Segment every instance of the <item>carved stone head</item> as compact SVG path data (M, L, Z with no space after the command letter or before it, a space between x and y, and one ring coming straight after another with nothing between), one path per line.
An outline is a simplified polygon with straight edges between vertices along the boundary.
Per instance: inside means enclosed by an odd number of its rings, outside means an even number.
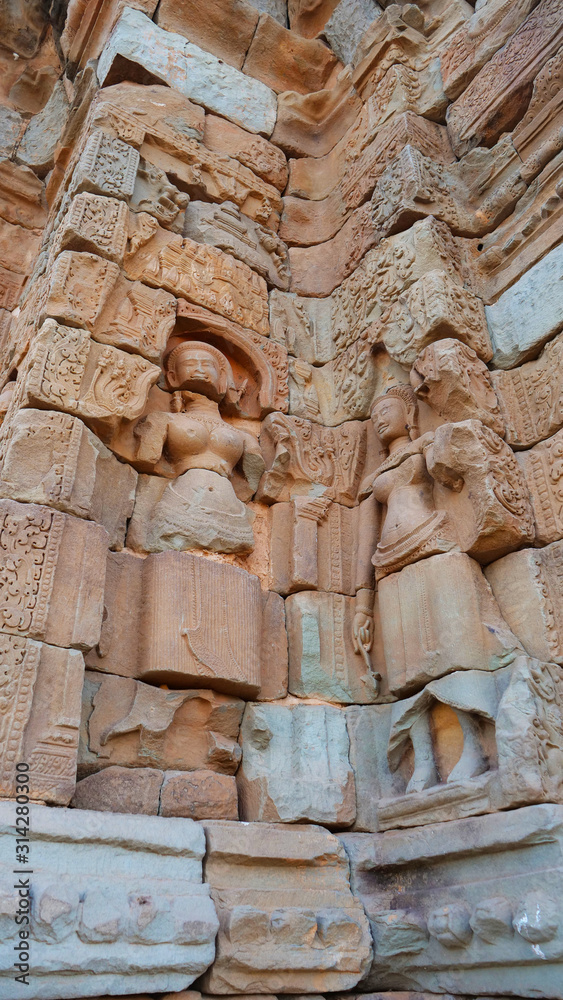
M388 448L391 443L398 438L409 436L412 441L419 436L418 423L418 406L415 393L410 385L399 385L389 388L386 393L375 400L371 409L371 417L376 433L384 448Z
M166 377L169 388L173 390L184 390L199 393L220 403L229 389L234 389L233 373L227 358L216 348L204 342L186 340L173 349L165 360Z

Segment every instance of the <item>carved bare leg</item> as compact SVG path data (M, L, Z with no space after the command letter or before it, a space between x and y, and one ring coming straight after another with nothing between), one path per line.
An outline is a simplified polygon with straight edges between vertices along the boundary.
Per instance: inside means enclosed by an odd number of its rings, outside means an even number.
M447 781L452 782L472 778L486 771L488 766L481 746L479 725L477 719L470 714L461 710L457 710L456 714L463 733L463 750L460 758L448 777Z
M421 791L434 785L438 782L438 778L435 765L430 727L430 720L427 712L418 718L410 730L410 735L414 753L414 771L406 789L407 793Z

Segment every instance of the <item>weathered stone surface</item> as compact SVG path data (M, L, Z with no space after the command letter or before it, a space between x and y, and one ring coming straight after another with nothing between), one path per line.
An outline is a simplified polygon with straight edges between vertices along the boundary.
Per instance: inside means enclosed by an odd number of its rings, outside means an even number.
M208 149L217 153L233 157L264 180L282 192L286 187L288 175L287 159L279 148L262 137L247 132L231 122L208 113L205 117L204 143Z
M216 960L202 981L203 989L214 994L244 993L259 987L262 993L291 989L295 992L352 988L362 976L371 959L371 943L365 914L350 892L346 857L336 838L327 831L313 827L285 827L256 824L205 822L208 849L204 871L220 918Z
M72 173L69 189L73 194L84 192L125 200L129 200L133 195L140 159L139 153L135 146L139 138L132 130L128 136L131 142L125 142L101 129L94 128L87 136L83 149ZM98 116L103 117L103 103L102 108L97 110Z
M45 11L40 2L36 1L26 4L12 0L4 6L2 14L3 43L6 47L24 58L29 58L34 56L38 50L47 27L47 20Z
M313 37L319 34L336 6L339 0L315 0L311 3L306 0L287 0L287 9L290 27L292 31L307 38Z
M88 649L97 642L100 634L108 534L102 527L43 506L17 503L11 500L0 500L0 515L1 612L0 630L20 638L29 637L56 645Z
M124 203L111 198L87 194L79 194L72 201L68 212L63 218L54 237L54 246L55 250L73 250L97 254L111 261L121 264L125 253L128 231L128 210Z
M146 15L125 7L104 49L97 68L98 78L102 84L118 83L123 77L120 72L120 62L135 63L196 103L235 122L248 130L270 136L276 122L276 98L274 93L260 81L250 79L179 35L165 31L152 23Z
M506 44L491 58L448 111L448 129L456 155L460 156L477 145L492 145L502 133L510 130L522 116L531 97L533 80L546 61L556 53L563 41L563 30L561 26L557 0L542 0Z
M159 794L163 779L162 771L149 767L133 768L110 766L103 770L82 779L77 784L71 804L72 808L110 812L134 814L157 815L159 811Z
M7 159L1 159L0 164L0 216L10 223L31 229L41 227L45 224L47 216L43 184L30 168L19 166Z
M130 467L119 462L101 442L80 420L68 414L30 409L17 411L12 417L0 441L0 496L23 502L48 505L64 512L98 522L107 530L111 548L121 548L124 544L127 522L133 511L137 475Z
M226 478L213 471L195 468L187 471L178 479L172 482L159 476L140 476L134 510L127 533L127 546L137 552L160 552L168 550L204 549L217 552L244 553L251 551L254 545L254 536L246 507L235 494L232 486Z
M237 741L244 705L242 701L207 690L187 691L171 691L150 686L132 679L86 670L82 712L82 726L78 767L79 778L111 766L134 768L154 767L160 770L205 771L234 774L241 758L241 751ZM94 656L91 652L87 659L93 666Z
M42 111L31 119L17 150L17 158L20 163L33 169L39 176L43 177L53 165L55 150L65 123L69 103L63 83L59 81L56 84L52 94Z
M109 554L104 619L98 649L89 653L89 666L127 677L160 674L163 670L169 678L166 682L181 687L184 680L192 685L257 694L260 687L260 637L263 626L259 581L244 570L187 553L167 552L141 559L129 553ZM214 624L211 608L217 609L222 616L220 627ZM218 588L220 595L209 604L209 587ZM186 608L178 599L179 592L190 596ZM191 616L196 615L198 620L186 620L188 604ZM267 648L264 654L266 664L269 655ZM277 630L274 639L280 642ZM205 650L200 643L209 643ZM236 614L229 610L237 607Z
M215 247L203 245L178 235L172 236L155 224L146 234L140 233L140 243L132 247L124 265L127 277L161 288L198 306L205 307L243 326L267 336L269 332L267 283L247 265Z
M19 113L3 106L0 110L0 157L11 158L23 127L24 123Z
M318 39L309 39L301 37L281 26L276 20L266 13L261 15L247 54L243 69L245 73L269 86L276 92L290 91L305 94L319 91L332 82L340 65L331 50Z
M240 734L243 757L237 777L241 818L246 821L275 822L315 822L330 826L348 826L353 822L355 814L354 776L348 760L349 743L344 714L340 709L321 705L294 705L250 704L246 707Z
M235 203L251 218L276 230L282 206L279 190L284 188L288 173L284 155L265 139L213 115L205 115L203 110L183 96L167 87L156 85L146 86L124 83L102 89L93 104L88 123L102 128L113 136L138 149L146 162L160 169L193 198L220 202L229 200Z
M323 497L352 507L356 500L366 454L365 427L359 422L345 423L337 428L326 428L302 418L274 413L263 422L260 441L267 468L261 480L257 498L269 503L288 500L296 496Z
M534 355L542 345L563 328L563 247L559 246L533 267L514 285L502 294L495 304L484 307L493 348L492 362L495 368L512 368Z
M485 571L487 577L504 618L529 654L543 660L563 663L563 623L561 619L563 584L563 543L555 542L540 549L522 549L490 564Z
M563 336L559 335L546 345L537 359L507 371L498 371L491 373L490 378L495 391L506 428L506 439L513 448L528 448L556 432L563 423L563 409L561 403L563 388L561 384L562 368Z
M362 989L427 989L479 996L508 991L531 996L539 983L545 996L561 998L560 924L557 914L561 864L562 806L538 805L494 815L458 820L425 828L423 838L417 830L380 834L346 834L341 836L351 861L353 891L360 896L368 913L375 945L375 957L369 974L362 981Z
M286 609L289 649L289 692L300 697L311 697L344 704L363 704L376 701L379 691L379 674L374 673L368 654L362 656L361 649L354 650L352 624L355 606L354 598L335 593L303 592L287 597Z
M286 627L285 605L283 599L279 594L268 591L262 591L261 684L260 692L256 699L260 701L273 701L286 697L288 688L288 645Z
M84 662L81 652L48 645L16 635L1 634L0 639L0 666L2 678L2 739L0 797L14 799L17 793L16 781L29 783L28 794L31 799L57 805L67 805L75 789L81 693L84 675ZM21 777L17 767L21 761L30 766L25 778Z
M563 507L562 503L563 477L563 467L560 461L561 450L563 445L563 430L559 430L556 434L527 451L517 453L517 460L523 472L530 496L535 524L535 544L544 545L563 537Z
M187 817L196 820L238 820L238 801L235 777L216 773L212 771L199 770L188 773L170 771L165 774L160 796L160 815L165 816Z
M323 29L322 35L327 41L332 49L344 64L352 63L356 49L364 33L370 25L381 13L381 7L373 0L340 0Z
M301 95L291 91L278 96L278 113L275 128L271 136L272 142L281 148L287 155L302 156L320 156L328 152L354 122L361 108L361 102L351 83L350 73L346 70L340 74L336 84L333 88L306 95Z
M283 241L268 229L255 223L242 214L233 202L223 202L221 206L192 201L186 210L184 235L197 242L217 247L231 254L259 273L271 287L288 290L290 278L287 248Z
M213 962L218 922L207 884L203 886L201 862L206 847L203 829L187 820L129 816L125 825L123 816L80 810L47 809L34 805L30 806L30 826L33 831L33 871L30 875L33 921L30 938L30 975L34 981L34 994L41 1000L70 1000L78 995L98 997L101 989L106 992L179 990L188 986ZM3 961L0 977L4 997L14 996L12 946ZM0 806L2 839L13 841L13 804L3 802ZM9 912L17 906L17 888L4 887L4 902ZM5 852L1 882L13 885L12 864ZM12 918L9 938L11 946L19 931Z
M179 686L190 684L250 697L258 693L260 686L260 659L261 605L259 580L243 570L186 553L164 552L145 560L141 658L138 676L142 679ZM179 593L185 599L178 602Z
M429 680L459 669L494 670L509 662L519 648L519 643L502 618L489 586L476 563L463 553L449 552L423 559L380 581L378 587L382 635L387 673L387 682L392 693L400 695L421 686ZM435 594L444 594L444 599L436 600Z
M563 137L560 132L563 119L563 95L561 91L563 80L563 46L552 58L548 60L535 78L531 100L526 113L513 132L513 141L516 150L523 161L522 176L528 181L532 180L552 157L563 148Z
M271 339L285 346L289 354L312 364L324 364L334 357L335 347L331 322L331 297L321 298L306 298L290 293L273 290L269 297L270 321L270 335Z
M354 596L355 592L355 554L358 545L359 507L350 508L332 502L326 496L313 497L299 497L288 503L276 503L272 509L271 567L273 589L285 595L303 590L316 590Z
M478 7L463 27L453 36L447 49L440 54L440 66L445 91L450 100L457 98L492 56L506 43L528 15L535 5L535 0L520 0L516 3L508 3L504 0L492 0Z
M82 327L92 330L105 304L111 296L119 274L119 266L92 253L81 253L73 251L64 251L56 257L48 275L48 282L34 317L38 324L47 318L52 318L63 324Z
M144 409L150 388L160 376L160 369L143 359L111 347L94 343L85 331L59 325L52 320L46 320L36 337L20 373L14 397L14 406L53 408L80 417L108 438L122 420L139 418ZM72 364L67 363L72 356Z
M259 15L255 6L243 0L230 0L226 3L218 0L208 6L204 18L197 0L184 0L179 4L173 0L164 0L158 6L156 21L161 28L184 35L188 40L232 66L240 70L258 24Z
M455 673L431 682L418 694L390 705L348 708L347 722L351 743L351 756L356 778L357 812L355 828L372 831L419 825L460 818L536 802L561 800L561 788L556 765L563 742L563 728L555 721L563 695L561 666L520 656L511 665L489 673L474 671ZM548 729L549 749L543 750Z
M499 407L497 381L473 349L455 339L441 339L425 348L417 358L411 371L411 382L418 400L427 403L443 420L455 422L476 418L501 437L505 437L505 406Z

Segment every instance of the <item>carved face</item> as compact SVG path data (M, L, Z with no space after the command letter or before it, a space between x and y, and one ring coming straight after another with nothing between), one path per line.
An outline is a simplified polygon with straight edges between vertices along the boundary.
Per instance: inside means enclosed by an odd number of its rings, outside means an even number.
M393 441L402 437L408 436L408 420L406 408L402 400L396 396L388 396L378 401L373 408L371 416L377 436L384 445L388 445Z
M216 360L212 353L201 349L195 350L185 350L176 357L171 380L178 389L196 392L206 395L210 395L210 389L217 391L221 380L221 374Z

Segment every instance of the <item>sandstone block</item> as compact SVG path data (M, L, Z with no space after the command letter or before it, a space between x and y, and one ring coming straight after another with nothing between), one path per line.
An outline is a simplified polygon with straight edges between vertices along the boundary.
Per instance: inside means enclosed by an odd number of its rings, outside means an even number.
M535 544L544 545L563 537L563 509L561 497L563 469L559 461L563 440L563 430L559 430L556 434L527 451L517 453L517 459L524 476L530 496L535 524Z
M64 324L92 329L101 313L103 307L111 295L119 275L119 265L94 254L71 251L64 251L57 256L48 274L48 283L37 318L38 323L48 317Z
M522 549L492 563L486 568L485 573L504 618L529 654L543 660L563 663L563 624L561 618L563 579L563 542L555 542L540 549Z
M510 131L522 116L530 100L533 80L545 62L556 53L563 41L563 29L560 22L558 0L542 0L504 46L491 58L448 111L448 129L456 155L461 156L477 145L492 145L502 133Z
M100 634L108 534L102 527L37 504L22 504L9 500L0 500L0 548L2 607L0 631L22 638L27 637L57 645L88 649L97 642Z
M402 695L430 680L459 669L495 670L511 659L520 648L517 640L503 620L493 595L477 564L462 552L448 552L423 559L379 581L378 588L383 643L389 688L393 694Z
M310 39L301 37L283 27L272 17L266 13L261 15L244 63L243 72L261 81L277 93L288 91L304 94L319 91L332 82L340 65L331 50L318 39Z
M250 697L258 693L260 686L260 655L261 609L260 586L258 579L243 570L186 553L163 552L145 562L141 657L138 677L156 683L170 683L174 686L211 686L220 691Z
M55 151L65 124L69 106L67 95L63 83L58 80L48 101L42 110L30 120L17 151L17 158L20 163L33 169L42 178L53 167Z
M133 194L140 158L139 152L134 146L99 129L94 129L88 136L72 175L70 189L74 195L83 192L120 199L128 200Z
M242 701L207 690L175 691L154 687L131 679L87 670L83 695L82 728L79 755L79 776L84 777L108 767L135 769L149 767L177 771L210 771L234 775L241 758L241 751L237 741L244 705Z
M511 665L489 673L475 671L453 674L428 683L422 691L408 699L389 705L349 708L346 715L351 744L351 756L356 778L357 812L355 828L374 831L452 820L546 800L561 799L560 779L551 776L558 750L553 746L544 759L539 751L551 704L561 702L563 675L560 666L520 656ZM562 740L561 726L557 723L553 731L555 744Z
M361 109L361 101L352 84L349 71L343 71L339 75L334 87L305 95L298 94L292 91L279 95L276 125L271 137L273 142L289 155L300 156L321 156L328 152L354 122Z
M220 918L216 960L202 982L203 989L214 994L244 993L259 986L263 992L290 988L297 994L316 990L347 989L358 983L370 961L371 945L365 914L350 892L345 854L334 836L321 828L215 822L204 823L208 845L205 872Z
M557 403L563 390L562 371L563 336L559 335L545 346L538 358L510 370L492 372L490 376L506 427L506 440L514 448L529 448L558 431L563 423L563 416ZM546 400L555 401L550 405L546 405Z
M251 131L270 136L276 122L276 98L274 93L258 80L252 80L179 35L164 30L151 22L149 18L140 12L125 7L101 55L97 71L100 84L118 83L124 77L120 75L120 60L139 65L193 101Z
M240 739L243 752L243 760L237 776L241 816L245 821L274 822L314 822L332 826L349 826L355 817L354 778L348 757L349 744L344 714L340 709L321 705L276 705L264 704L247 704L242 724Z
M30 168L18 165L7 159L1 159L0 164L0 216L8 222L30 229L41 227L46 223L47 215L43 184Z
M30 976L35 980L34 993L41 1000L63 1000L112 993L178 990L186 988L213 962L218 922L208 886L202 884L202 859L205 849L203 829L190 821L128 815L126 825L122 815L78 810L48 809L31 805L30 826L33 831L33 871L30 875L30 889L33 902L30 942ZM11 918L9 949L5 949L0 975L4 997L13 996L13 948L19 928ZM3 907L14 909L18 898L14 882L7 859L2 865ZM0 803L1 839L13 841L13 805Z
M160 815L165 816L187 817L196 820L238 820L238 801L235 777L209 771L201 770L187 773L171 771L165 773L160 796Z
M355 599L341 594L304 592L288 596L286 606L289 652L289 692L299 697L312 697L343 704L375 702L379 692L379 674L373 670L369 656L354 651L352 637L352 625L355 609Z
M322 35L327 41L332 49L344 64L351 64L357 47L363 35L372 22L381 15L381 7L373 0L340 0L323 28Z
M374 960L369 974L362 979L362 990L412 989L488 995L507 992L531 997L539 981L545 997L561 998L560 923L557 916L561 864L562 806L536 805L516 810L429 826L423 832L409 830L385 834L341 834L351 862L352 889L363 900L374 937ZM422 868L426 874L422 880L417 877ZM544 861L548 844L549 862Z
M200 244L188 238L183 239L178 235L172 236L156 226L148 242L142 241L140 249L135 248L125 261L125 274L133 280L141 280L154 287L163 288L174 295L198 306L202 306L260 334L267 336L269 331L267 285L265 281L246 264L217 248Z
M126 247L128 231L128 207L121 201L96 195L80 194L74 198L54 237L54 245L57 250L73 250L97 254L118 264L122 262Z
M350 508L332 502L327 497L301 497L285 503L276 503L272 508L271 568L273 589L285 595L304 590L315 590L351 595L355 595L355 555L358 543L358 507Z
M49 411L29 409L15 412L4 432L0 447L0 496L27 503L41 504L100 523L108 532L110 548L121 548L124 544L127 522L133 511L137 474L128 466L121 463L81 421L71 415Z
M17 766L21 762L29 764L28 778L30 799L56 805L67 805L75 790L81 693L84 675L84 659L79 651L60 648L15 635L1 634L0 639L0 663L2 675L3 720L2 775L0 786L0 797L14 799L17 793L16 778L21 779Z
M19 377L14 398L21 406L57 409L82 418L107 438L116 430L122 420L132 420L142 415L150 388L160 376L160 369L140 357L128 354L113 347L97 344L82 330L61 326L52 320L46 320L34 340ZM72 366L67 362L72 356Z
M10 159L14 150L24 124L23 120L18 112L5 107L0 111L0 157Z
M563 246L552 251L532 268L514 285L505 291L495 303L485 308L493 350L492 363L497 368L513 368L537 353L544 343L560 331L563 326Z
M288 642L287 638L285 608L283 598L279 595L270 591L262 591L261 683L260 692L256 699L260 701L273 701L283 698L287 695L288 681Z
M133 768L110 766L101 771L86 777L78 781L71 804L72 808L118 813L157 815L159 811L159 795L163 777L162 772L151 767Z
M323 364L334 358L335 348L331 323L331 298L306 298L290 293L274 290L269 295L270 323L270 338L285 346L290 354L312 364Z
M287 0L287 11L290 27L292 31L307 38L313 37L319 34L337 4L337 0L321 0L313 6L304 0Z
M184 35L188 40L239 70L242 69L245 57L257 26L259 15L255 6L243 0L231 0L227 3L216 0L207 8L205 18L201 17L201 9L196 0L184 0L180 5L172 0L165 0L159 5L156 20L161 28Z
M262 137L255 134L250 134L235 124L211 114L206 114L205 119L204 143L208 149L222 155L233 157L279 191L283 192L287 184L288 172L286 157L279 148Z
M263 277L270 286L287 290L290 278L287 247L274 233L243 215L234 203L228 201L219 206L201 202L192 201L186 210L184 235L196 242L214 246L229 253L246 264Z

